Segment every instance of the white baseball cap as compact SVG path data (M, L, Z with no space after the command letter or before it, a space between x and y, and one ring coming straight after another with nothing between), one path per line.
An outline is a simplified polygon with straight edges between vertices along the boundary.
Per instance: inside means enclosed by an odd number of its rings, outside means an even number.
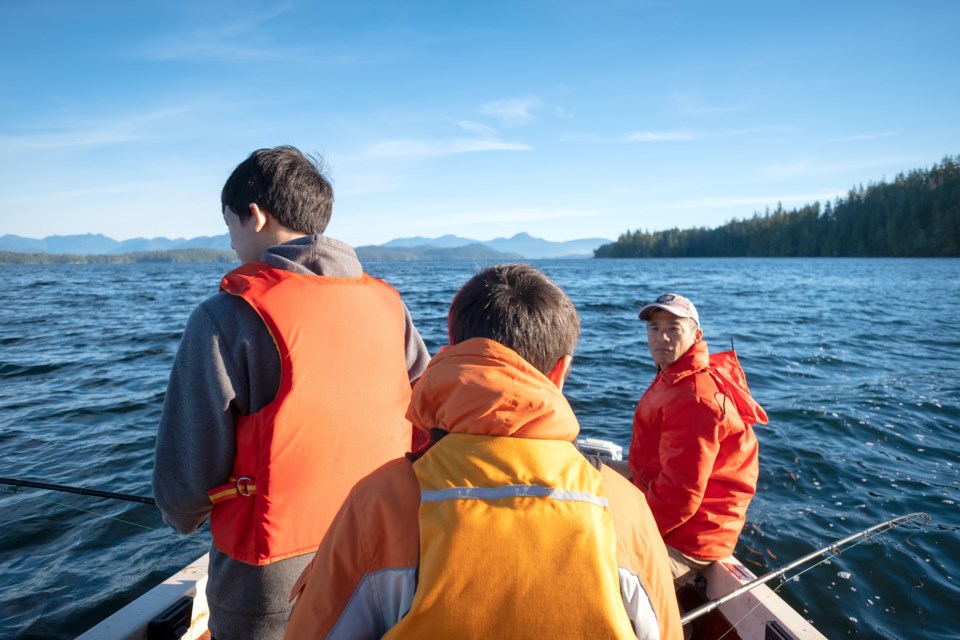
M639 320L649 320L650 315L657 310L664 310L678 317L691 318L695 321L698 327L700 326L698 313L694 305L686 298L676 294L669 293L660 296L652 303L646 305L639 311Z

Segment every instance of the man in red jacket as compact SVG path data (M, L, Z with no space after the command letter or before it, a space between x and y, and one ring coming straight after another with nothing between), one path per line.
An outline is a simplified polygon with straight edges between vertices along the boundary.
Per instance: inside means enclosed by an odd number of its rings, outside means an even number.
M693 303L677 294L664 294L640 310L639 319L647 321L648 347L659 372L636 408L628 463L634 484L642 490L653 513L670 555L673 575L677 585L685 583L710 562L731 556L744 523L746 510L755 491L758 474L758 443L750 424L756 422L767 423L762 409L749 397L743 373L733 351L710 356Z

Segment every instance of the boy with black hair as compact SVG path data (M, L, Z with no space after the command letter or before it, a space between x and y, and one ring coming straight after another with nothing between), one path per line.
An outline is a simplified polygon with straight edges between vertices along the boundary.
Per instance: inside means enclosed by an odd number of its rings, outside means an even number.
M318 163L291 146L257 150L237 166L222 188L221 207L232 245L243 264L223 278L220 292L203 302L188 319L170 377L157 438L153 486L164 520L184 535L194 532L208 517L213 537L206 594L210 610L210 629L217 640L282 637L290 609L288 594L354 482L409 449L413 430L404 416L412 383L424 371L429 355L399 295L388 285L365 274L350 246L323 235L331 214L334 194Z

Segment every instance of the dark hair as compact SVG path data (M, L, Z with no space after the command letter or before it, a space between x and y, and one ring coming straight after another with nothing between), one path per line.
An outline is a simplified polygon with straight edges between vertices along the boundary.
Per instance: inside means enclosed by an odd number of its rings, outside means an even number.
M479 272L460 288L452 301L448 316L448 328L451 345L476 337L491 339L512 349L542 373L547 374L561 357L573 354L580 332L580 321L575 307L564 291L537 269L524 264L503 264L487 268Z
M271 214L284 226L294 231L306 234L322 234L330 219L333 202L333 192L331 184L323 174L324 164L321 156L309 157L292 146L280 146L272 149L258 149L238 165L224 184L221 194L222 212L228 207L244 222L250 217L249 205L253 203Z

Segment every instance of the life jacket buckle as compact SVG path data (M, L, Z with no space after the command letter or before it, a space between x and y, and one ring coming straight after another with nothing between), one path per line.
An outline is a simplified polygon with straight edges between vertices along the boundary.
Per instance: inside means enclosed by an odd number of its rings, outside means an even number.
M236 482L236 489L238 494L249 498L252 494L250 493L248 483L253 483L253 479L251 477L243 476L238 478Z

